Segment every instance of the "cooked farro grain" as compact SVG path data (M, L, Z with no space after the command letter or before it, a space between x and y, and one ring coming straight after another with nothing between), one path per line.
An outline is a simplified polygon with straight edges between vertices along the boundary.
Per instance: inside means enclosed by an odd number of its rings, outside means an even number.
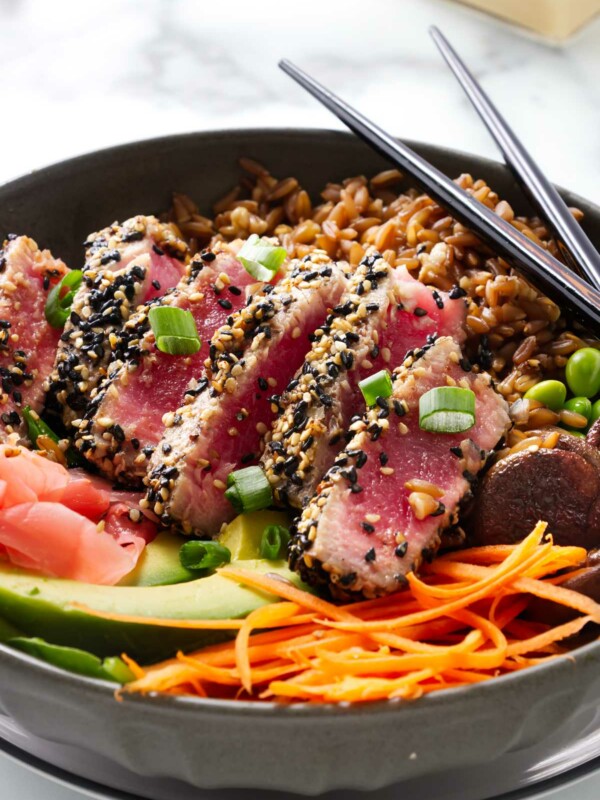
M584 346L600 347L600 342L585 332L568 330L557 306L512 269L506 261L426 195L402 187L403 175L392 168L370 178L360 175L325 185L315 206L295 176L277 179L261 164L250 158L241 158L240 165L245 174L239 185L230 189L213 207L213 218L205 217L189 197L175 193L168 219L175 222L193 250L246 238L253 233L276 237L292 257L302 258L316 248L324 249L330 257L357 265L365 255L378 251L393 266L405 265L415 277L435 289L464 291L469 306L467 319L468 353L476 369L490 370L498 389L511 404L519 400L530 387L545 377L562 378L569 354ZM501 198L484 182L464 173L455 180L464 189L559 259L561 254L542 220L517 216L509 203ZM515 408L515 425L509 445L515 446L532 429L557 424L560 415L525 401ZM576 220L584 216L579 209L571 209Z

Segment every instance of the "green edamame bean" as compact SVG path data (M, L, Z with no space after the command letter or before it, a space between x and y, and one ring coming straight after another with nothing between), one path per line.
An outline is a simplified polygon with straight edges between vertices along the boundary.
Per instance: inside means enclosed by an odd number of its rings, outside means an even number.
M536 384L525 393L525 398L535 400L542 403L547 407L554 411L559 411L565 403L567 390L565 384L557 380L545 380Z
M569 387L574 395L590 398L594 397L600 390L600 351L594 348L588 347L579 350L572 354L567 363L566 368L566 380Z
M564 408L568 410L584 416L589 422L592 416L592 402L586 397L574 397L565 402Z
M600 398L592 404L592 411L590 419L590 422L593 424L596 420L600 418Z

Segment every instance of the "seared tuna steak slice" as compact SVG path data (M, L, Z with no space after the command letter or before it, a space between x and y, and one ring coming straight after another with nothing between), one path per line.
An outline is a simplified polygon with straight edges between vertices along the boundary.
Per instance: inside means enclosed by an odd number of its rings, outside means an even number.
M292 566L311 582L327 582L335 595L359 593L370 596L392 592L402 584L406 573L417 569L422 561L433 556L438 546L441 531L456 522L460 502L470 493L471 484L484 464L491 449L497 445L510 425L506 402L493 388L488 374L466 371L459 346L449 337L443 337L420 351L415 351L395 373L392 397L379 403L351 425L353 437L326 476L300 518L290 550ZM476 398L476 424L464 434L427 433L419 427L419 398L433 387L455 385L472 389Z
M409 351L424 344L432 335L451 335L459 344L464 338L463 324L467 312L464 300L431 290L411 276L404 266L395 270L382 257L366 257L351 277L348 289L324 325L315 332L313 345L306 358L308 368L294 378L281 399L282 413L275 423L263 456L263 464L277 502L301 508L311 499L319 482L344 444L343 437L353 415L364 410L364 400L357 384L365 377L386 367L394 368L401 364ZM297 464L293 472L287 467L291 462Z
M47 383L48 396L46 402L48 410L61 416L66 426L84 415L93 391L107 374L107 367L122 327L137 306L162 295L177 284L183 274L188 255L187 246L175 234L170 226L159 222L153 217L136 216L120 225L116 223L88 238L83 282L73 301L70 316L63 331L53 371Z
M138 309L125 324L107 375L91 403L78 431L75 444L107 477L132 487L141 487L148 465L148 459L164 433L163 415L183 405L186 397L193 398L202 384L205 360L208 356L210 339L216 329L224 323L229 315L244 307L246 300L245 287L256 282L236 259L228 253L207 252L194 258L176 289L165 297ZM197 353L183 357L166 354L157 349L148 316L151 307L158 304L178 307L192 312L203 345Z
M69 271L63 262L53 258L48 250L41 251L33 240L25 236L9 237L0 253L0 374L2 385L0 400L1 439L14 432L25 435L21 411L23 407L28 405L38 413L42 408L44 395L44 382L54 363L60 332L49 325L45 318L45 307L49 290Z
M270 285L250 298L245 308L232 315L214 335L210 345L209 381L201 386L199 394L175 413L167 415L165 436L153 455L147 480L149 506L166 522L175 522L186 532L216 535L223 523L234 517L234 510L223 494L228 474L243 466L256 462L261 455L261 441L279 408L277 391L286 385L301 365L310 346L309 337L325 320L332 307L336 305L346 286L344 270L318 250L303 261L293 262L289 273L274 287Z

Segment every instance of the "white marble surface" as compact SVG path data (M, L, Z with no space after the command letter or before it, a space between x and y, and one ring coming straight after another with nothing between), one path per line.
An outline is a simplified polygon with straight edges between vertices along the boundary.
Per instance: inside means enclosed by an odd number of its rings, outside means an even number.
M496 148L471 110L428 37L426 28L434 22L445 31L552 179L600 203L600 19L564 45L556 47L449 0L310 0L300 3L281 0L142 0L0 0L0 60L2 108L1 182L54 161L116 143L182 131L243 126L306 126L339 127L337 122L277 69L277 59L286 56L299 64L390 130L408 138L421 139L495 157ZM51 784L0 758L0 796L24 800L70 800L79 795ZM594 779L578 790L579 800L600 796L600 779Z
M497 151L429 39L426 28L434 22L443 28L553 179L599 201L600 191L600 18L562 47L552 45L450 0L309 0L303 2L223 0L85 0L0 0L0 61L3 108L1 180L68 156L125 141L188 130L257 125L338 127L338 123L275 67L278 57L290 57L393 132L495 157Z

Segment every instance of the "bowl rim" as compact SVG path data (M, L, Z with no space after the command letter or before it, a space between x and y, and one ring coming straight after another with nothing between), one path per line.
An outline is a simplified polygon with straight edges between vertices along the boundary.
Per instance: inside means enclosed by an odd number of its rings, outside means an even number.
M306 717L310 718L360 716L396 712L402 707L418 705L430 709L461 701L475 701L480 697L500 691L504 694L504 687L514 682L537 681L538 676L571 671L580 662L589 659L600 664L600 638L552 660L476 684L441 690L411 701L395 700L317 704L308 702L282 703L274 701L235 700L158 694L132 695L119 691L117 684L73 673L0 643L0 670L4 661L81 690L93 693L103 699L118 693L126 704L142 704L148 708L197 714L200 710L222 714L264 717ZM341 142L361 142L352 132L342 130L322 128L266 127L251 127L186 132L142 139L101 148L40 167L0 185L0 192L25 189L28 185L64 169L71 170L91 161L126 156L131 150L163 148L200 139L205 142L218 141L234 136L247 138L251 142L266 136L276 136L288 139L314 139L320 141L337 139ZM511 172L501 161L443 145L402 138L409 147L447 155L460 160L475 161L479 167L491 166ZM600 215L600 205L557 184L559 191Z
M71 688L106 699L111 696L124 704L139 705L168 712L197 713L201 710L207 713L216 712L234 716L277 717L309 718L361 716L395 713L402 708L419 706L427 711L461 702L474 703L486 696L493 696L498 692L505 696L505 688L516 681L520 684L528 682L537 683L539 677L552 675L556 679L562 672L566 676L573 676L573 671L581 662L590 661L600 668L600 638L548 661L478 683L437 691L413 700L405 701L401 699L319 704L304 701L288 703L273 701L241 700L196 697L191 695L169 695L152 692L147 694L128 694L119 684L74 673L0 643L0 671L3 661L13 662L13 665L66 685Z

